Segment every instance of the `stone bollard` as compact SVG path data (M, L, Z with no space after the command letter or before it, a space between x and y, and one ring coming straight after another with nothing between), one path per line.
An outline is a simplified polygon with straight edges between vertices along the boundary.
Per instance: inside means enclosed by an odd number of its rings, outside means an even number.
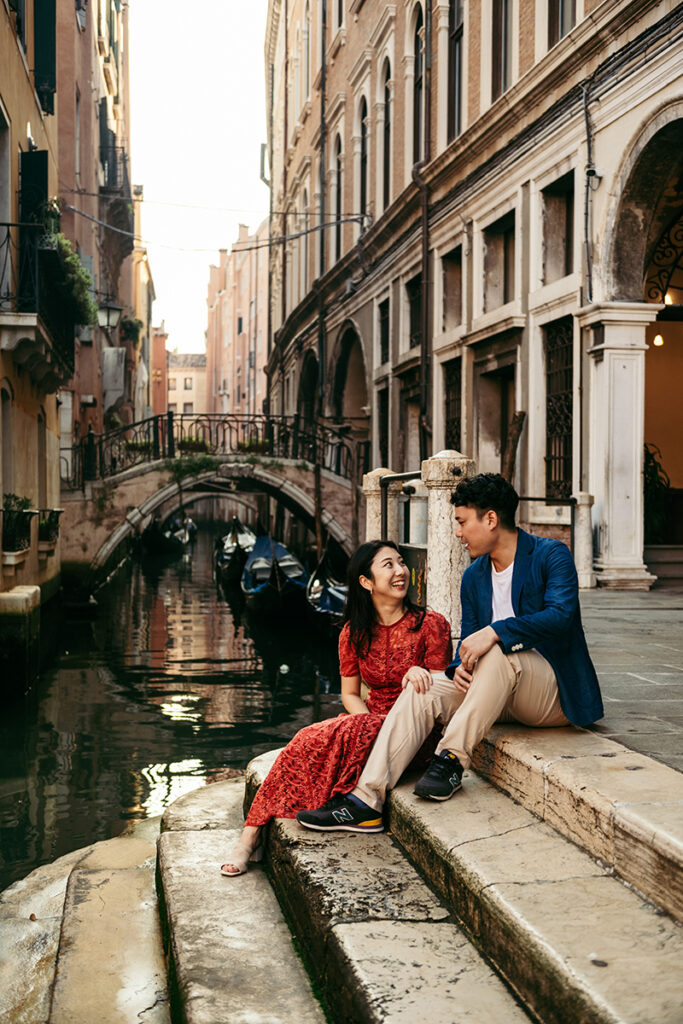
M455 640L459 639L461 623L460 586L463 573L470 563L470 557L456 537L456 525L454 508L450 500L452 492L460 481L475 474L476 470L474 461L453 450L444 450L422 463L422 479L428 491L427 595L429 607L445 616L450 621L452 634Z
M381 502L382 498L380 483L383 476L391 475L394 471L384 468L378 468L363 476L363 491L366 498L366 529L365 540L382 539L389 539L397 542L399 537L398 524L398 498L402 489L402 481L394 481L388 485L387 525L382 538L381 509Z
M410 513L409 544L417 546L426 546L428 539L428 494L426 486L419 479L408 483L405 487L413 487L413 492L410 497Z
M574 555L580 589L588 589L596 587L596 576L593 570L593 541L592 518L591 510L594 503L594 496L586 492L578 492L577 496L574 543Z

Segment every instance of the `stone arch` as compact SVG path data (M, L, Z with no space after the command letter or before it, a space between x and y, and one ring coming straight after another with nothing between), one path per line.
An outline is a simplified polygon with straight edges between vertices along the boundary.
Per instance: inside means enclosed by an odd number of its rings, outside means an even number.
M367 416L368 398L368 390L366 364L360 333L353 321L347 319L340 329L332 355L331 366L333 377L332 392L330 397L332 414L339 421L353 420Z
M129 510L124 519L101 545L90 562L91 572L98 578L117 564L128 542L141 531L157 509L165 506L168 515L174 510L173 501L177 500L179 508L188 504L188 498L208 497L214 494L224 495L232 480L235 490L265 493L275 498L310 529L315 531L315 504L313 493L309 494L295 481L282 476L259 464L223 463L219 468L184 480L182 498L175 483L170 483L151 492L138 506ZM323 510L322 520L324 528L331 540L346 556L351 554L353 543L350 524L346 525L327 510ZM347 487L349 494L345 504L350 507L350 484L336 481L337 486Z
M640 302L646 299L646 281L648 270L661 239L678 219L682 213L681 195L683 191L683 101L665 106L648 118L626 153L615 183L613 199L608 210L605 246L605 290L607 299Z

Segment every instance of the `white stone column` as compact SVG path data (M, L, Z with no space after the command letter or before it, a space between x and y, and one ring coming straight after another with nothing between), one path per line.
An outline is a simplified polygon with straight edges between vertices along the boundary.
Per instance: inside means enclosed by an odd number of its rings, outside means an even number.
M433 34L436 39L438 86L436 91L437 113L436 146L436 155L444 150L448 144L447 133L448 101L448 89L449 5L441 0L437 0L433 10Z
M580 589L589 589L596 587L596 578L593 568L593 546L592 509L594 502L594 497L586 492L580 492L575 495L577 502L575 516L574 547L574 556Z
M365 540L382 539L389 539L398 542L398 498L402 489L402 481L392 481L387 486L387 521L386 528L382 537L381 510L381 489L380 482L383 476L392 475L393 471L386 468L378 468L363 476L363 490L366 500L366 529Z
M470 557L456 536L455 510L451 502L451 494L460 481L475 474L475 462L452 450L443 450L421 464L422 479L428 490L428 533L426 585L428 606L433 610L441 613L450 621L453 638L459 640L461 623L460 586L463 573L470 563Z
M646 326L654 320L662 306L648 303L608 302L582 308L577 314L580 326L593 329L593 343L587 353L593 358L590 375L589 458L589 490L595 497L595 520L598 530L598 550L595 567L598 585L619 589L648 590L656 578L647 571L643 558L644 527L643 475L645 354L647 347L645 340Z

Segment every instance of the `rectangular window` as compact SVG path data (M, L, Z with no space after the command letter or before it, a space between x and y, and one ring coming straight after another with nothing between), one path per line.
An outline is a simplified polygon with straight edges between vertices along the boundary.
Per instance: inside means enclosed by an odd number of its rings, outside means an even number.
M378 392L378 432L379 452L380 466L387 468L389 465L389 388L384 388Z
M576 18L575 0L549 0L548 7L548 49L552 48L574 27Z
M449 40L448 63L448 141L450 142L461 133L462 93L462 60L463 38L463 0L449 0Z
M237 334L240 335L243 333L243 318L242 316L238 316L237 321Z
M462 364L461 357L447 362L444 367L445 411L445 447L450 450L461 451L461 404L462 382Z
M409 346L411 349L420 347L422 342L422 276L420 272L406 284L406 289L408 301L409 315Z
M174 377L169 377L168 380L168 390L175 390L176 388L176 378Z
M484 230L484 295L485 311L489 311L509 302L515 297L515 213L512 211Z
M512 0L493 0L492 7L492 102L501 95L511 86L512 40Z
M185 377L184 380L184 389L187 390L192 390L193 386L193 378L191 377Z
M390 355L389 312L390 313L389 298L379 304L379 329L380 351L380 363L384 364L389 361Z
M462 248L459 246L442 257L443 311L443 331L449 331L462 324Z
M547 284L573 273L574 221L574 172L572 171L542 190L543 210L543 283Z
M193 414L193 402L187 402L183 404L183 414Z
M546 497L556 499L568 499L572 492L573 385L573 317L567 316L543 327L546 371Z
M169 412L176 413L177 411L177 404L175 403L168 403L167 407Z

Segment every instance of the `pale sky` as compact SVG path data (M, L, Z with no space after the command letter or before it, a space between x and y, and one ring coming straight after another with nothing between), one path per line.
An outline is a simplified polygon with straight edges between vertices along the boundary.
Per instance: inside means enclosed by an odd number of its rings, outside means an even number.
M268 190L260 180L260 145L266 141L264 42L267 0L204 0L189 6L180 0L129 0L132 184L143 186L142 235L147 247L157 298L152 311L155 326L165 320L169 348L184 352L203 352L207 320L206 299L210 264L218 262L218 248L231 248L241 221L254 230L268 214Z

